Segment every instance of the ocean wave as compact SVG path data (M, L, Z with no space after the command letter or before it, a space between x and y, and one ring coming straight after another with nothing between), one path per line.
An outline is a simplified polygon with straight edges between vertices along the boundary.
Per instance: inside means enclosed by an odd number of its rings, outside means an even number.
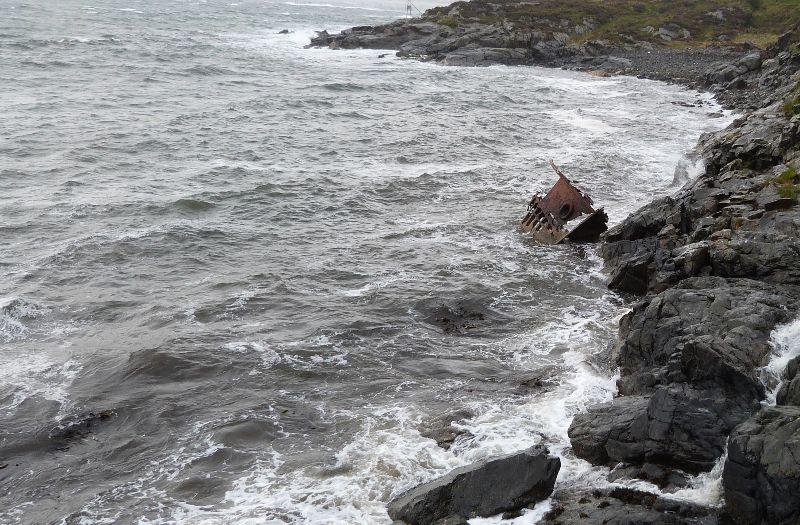
M214 207L213 203L202 200L189 198L182 198L174 202L173 206L181 210L192 211L190 212L204 211L208 210Z
M8 343L21 340L26 338L33 323L51 313L51 309L43 305L15 297L0 298L0 341Z

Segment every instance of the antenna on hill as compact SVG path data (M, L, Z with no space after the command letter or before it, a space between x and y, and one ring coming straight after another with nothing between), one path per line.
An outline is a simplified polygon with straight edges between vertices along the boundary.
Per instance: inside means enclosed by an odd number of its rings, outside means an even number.
M414 11L416 11L416 13L420 15L423 13L410 1L412 0L407 0L406 7L406 14L407 18L413 18L414 16Z

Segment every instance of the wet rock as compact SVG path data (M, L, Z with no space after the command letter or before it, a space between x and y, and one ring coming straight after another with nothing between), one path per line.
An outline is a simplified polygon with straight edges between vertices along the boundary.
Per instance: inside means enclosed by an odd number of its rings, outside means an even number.
M284 29L280 31L279 30L278 34L290 34L290 31L288 29Z
M662 466L651 463L645 463L641 465L633 465L621 463L617 465L608 476L608 480L613 482L616 481L630 479L640 479L651 482L663 489L669 490L673 490L687 486L688 482L688 475L680 470L665 468Z
M638 464L649 463L672 469L676 468L694 473L710 469L723 452L727 434L757 410L766 393L756 370L770 353L769 336L775 325L788 320L786 304L795 304L794 295L784 295L789 289L780 289L757 281L699 277L684 280L674 287L637 303L621 323L621 342L613 362L622 369L618 385L621 396L609 403L598 405L575 417L568 431L575 454L595 464L613 464L619 462Z
M796 357L788 363L782 382L776 397L776 401L778 405L787 405L800 406L800 357Z
M693 504L667 500L650 493L618 487L613 489L595 490L590 493L573 492L569 489L554 494L552 509L545 515L540 523L551 525L588 524L597 525L714 525L720 522L716 510Z
M89 437L93 432L99 423L107 420L114 416L113 411L107 410L98 412L91 412L63 420L55 427L49 431L48 436L51 442L51 446L56 450L67 450L73 442Z
M483 300L466 299L452 304L445 304L428 299L421 301L416 308L425 313L425 321L441 329L445 334L460 335L470 335L480 333L484 329L500 325L508 321L508 317L485 305Z
M737 522L744 524L794 524L800 522L800 422L800 407L770 407L762 410L755 416L736 428L728 441L728 454L723 473L723 485L727 507L730 514L737 517Z
M461 409L437 417L424 423L424 427L420 432L421 436L436 440L438 446L448 450L459 436L468 436L472 435L468 431L454 427L453 423L474 417L474 413L466 409Z
M389 517L414 525L427 525L435 523L439 520L452 517L467 518L479 516L489 516L518 509L543 500L551 494L560 466L560 459L550 456L546 447L535 446L522 452L483 460L455 470L439 479L416 487L395 498L388 506Z
M651 463L695 473L711 469L724 450L727 433L737 424L749 416L757 405L742 407L739 402L726 400L721 392L714 390L696 390L684 385L668 387L659 387L652 396L628 396L617 398L614 402L595 406L588 411L575 417L568 431L573 450L578 456L597 464L624 462L640 464Z
M514 392L520 395L529 395L535 392L540 392L549 389L558 385L558 378L562 372L558 367L552 366L547 366L531 372L527 372L520 375L515 375L506 380L506 382L514 381L517 385Z
M684 382L705 388L724 388L737 395L760 400L764 394L763 387L754 370L772 350L767 340L775 325L789 320L785 306L794 303L797 291L790 288L781 289L754 280L711 277L688 278L657 296L645 299L635 304L620 332L621 343L616 356L616 364L622 368L622 377L619 383L621 395L650 393L654 385Z

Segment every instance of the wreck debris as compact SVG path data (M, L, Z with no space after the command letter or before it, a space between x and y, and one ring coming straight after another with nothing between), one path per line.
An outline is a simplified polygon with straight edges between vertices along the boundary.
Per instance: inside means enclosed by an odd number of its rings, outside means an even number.
M521 229L526 233L531 233L537 241L547 244L557 244L569 242L597 242L602 233L606 231L608 218L603 208L594 209L592 200L582 191L572 184L563 172L550 159L550 164L560 178L546 195L535 194L528 205L528 210L521 222ZM571 230L566 228L567 222L583 217Z

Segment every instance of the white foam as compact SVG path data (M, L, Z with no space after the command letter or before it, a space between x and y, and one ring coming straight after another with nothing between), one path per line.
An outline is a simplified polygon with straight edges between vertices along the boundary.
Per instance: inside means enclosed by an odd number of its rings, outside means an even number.
M247 353L254 352L259 355L264 368L270 368L282 361L281 355L271 347L265 343L261 342L248 342L236 341L225 344L224 348L229 351L246 354Z
M26 338L29 331L29 327L27 323L40 318L50 312L50 309L44 306L12 296L13 297L0 297L0 342L10 342L19 341Z
M381 278L368 283L359 288L346 290L342 290L338 293L350 297L361 297L382 289L391 284L404 279L404 275L403 271L398 273Z
M689 479L688 487L680 489L672 494L661 494L665 497L702 505L716 507L721 506L723 502L722 473L727 455L727 450L717 461L711 471L694 476Z
M9 403L0 407L1 411L12 412L25 400L34 397L39 397L46 400L58 402L60 406L56 419L60 418L67 413L71 403L68 390L81 368L79 363L73 359L60 362L50 356L43 353L28 353L21 355L9 352L1 352L0 357L0 382L3 386L4 391L7 387L13 394Z
M521 517L503 520L501 516L495 516L487 518L475 518L467 521L471 525L493 525L497 524L510 525L532 525L538 523L552 508L552 500L549 498L538 503L531 509L523 509Z
M587 116L584 111L577 109L561 109L559 110L552 110L548 113L554 118L560 120L568 125L576 127L586 131L601 134L613 133L618 129L612 126L598 117Z
M767 395L766 404L774 405L776 401L776 396L780 388L782 376L789 362L800 354L800 318L792 322L776 327L771 336L772 355L767 365L762 368L762 378L767 388Z
M214 509L181 504L174 509L173 522L198 524L303 523L327 524L352 523L390 524L384 502L404 489L442 474L464 464L463 460L437 446L433 440L421 437L417 431L418 417L412 408L397 406L393 407L376 407L369 417L360 416L362 428L347 445L334 454L333 464L326 466L311 466L293 471L290 477L279 471L289 458L275 451L236 482L225 496L226 504Z

